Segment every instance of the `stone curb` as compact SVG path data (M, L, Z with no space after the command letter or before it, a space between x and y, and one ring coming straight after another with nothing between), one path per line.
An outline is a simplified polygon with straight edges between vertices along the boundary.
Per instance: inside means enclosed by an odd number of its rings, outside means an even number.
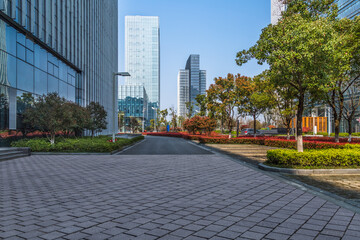
M262 163L259 163L258 166L259 169L266 171L276 172L289 174L296 175L334 175L353 174L360 174L360 168L358 169L302 169L282 168L268 166Z

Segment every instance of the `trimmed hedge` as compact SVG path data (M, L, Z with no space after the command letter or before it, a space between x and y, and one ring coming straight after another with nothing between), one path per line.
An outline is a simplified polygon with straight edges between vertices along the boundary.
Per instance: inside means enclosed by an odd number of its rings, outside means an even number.
M331 167L349 167L360 166L360 151L353 149L337 149L315 150L310 150L302 152L298 152L295 150L279 149L274 150L269 150L267 153L267 159L266 164L275 165L285 167Z
M100 136L92 138L91 137L73 138L58 138L53 146L50 143L47 138L24 139L11 143L11 147L29 147L32 152L95 152L102 153L111 152L117 150L121 150L125 146L133 143L143 139L145 137L141 136L135 137L131 139L117 138L115 143L112 144L111 137L105 136Z
M233 138L229 139L228 136L213 136L213 137L202 135L190 135L186 133L165 133L148 133L148 135L160 136L177 137L181 137L185 139L193 140L197 140L201 143L208 144L255 144L268 146L282 148L296 149L296 140L294 139L288 140L283 137L257 137L241 136L237 138ZM333 148L337 149L350 148L360 148L360 142L360 138L350 144L347 143L347 139L342 139L341 143L335 143L334 138L322 137L305 137L303 143L304 149L328 149Z

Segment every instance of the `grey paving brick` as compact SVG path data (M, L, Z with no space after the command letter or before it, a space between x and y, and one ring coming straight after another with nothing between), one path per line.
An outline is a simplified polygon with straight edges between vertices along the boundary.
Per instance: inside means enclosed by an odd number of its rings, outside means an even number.
M360 215L296 188L270 176L214 154L205 157L201 155L145 156L94 156L31 156L25 159L21 158L0 163L0 239L24 238L29 239L33 238L96 239L219 239L300 239L329 238L359 239ZM34 181L34 176L42 181Z

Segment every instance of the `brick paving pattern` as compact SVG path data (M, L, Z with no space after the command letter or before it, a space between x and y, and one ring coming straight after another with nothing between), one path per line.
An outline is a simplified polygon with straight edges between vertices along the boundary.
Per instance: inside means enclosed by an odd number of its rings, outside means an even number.
M35 156L0 162L0 239L180 239L323 239L360 239L360 215L257 171L217 155L207 155L93 156Z

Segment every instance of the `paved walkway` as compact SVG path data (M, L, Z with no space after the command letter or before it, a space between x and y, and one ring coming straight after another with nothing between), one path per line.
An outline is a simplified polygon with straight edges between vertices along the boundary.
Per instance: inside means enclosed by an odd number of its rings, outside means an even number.
M267 156L267 151L273 149L278 149L278 148L260 145L250 144L207 144L205 145L210 147L237 158L240 158L241 160L246 161L252 163L256 165L259 163L265 162L267 159L266 154Z
M206 155L162 155L72 156L35 156L0 162L0 239L135 239L302 239L360 239L360 215L257 171L215 154Z

